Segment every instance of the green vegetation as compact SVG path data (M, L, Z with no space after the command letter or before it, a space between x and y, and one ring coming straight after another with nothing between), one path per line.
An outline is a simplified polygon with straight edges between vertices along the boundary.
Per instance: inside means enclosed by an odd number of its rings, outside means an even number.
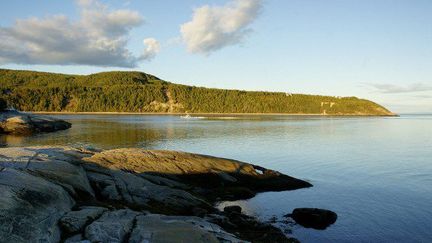
M383 107L370 101L353 97L338 97L296 94L289 94L278 92L253 92L234 90L213 89L175 84L161 80L154 76L138 72L106 72L89 75L70 75L28 71L21 71L0 69L0 93L9 104L17 109L27 111L60 111L83 112L173 112L208 113L282 113L305 114L354 115L387 115L392 114Z

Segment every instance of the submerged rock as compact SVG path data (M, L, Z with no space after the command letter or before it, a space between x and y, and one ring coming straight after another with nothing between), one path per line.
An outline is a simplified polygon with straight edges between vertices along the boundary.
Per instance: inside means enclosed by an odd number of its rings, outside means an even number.
M286 216L293 217L294 221L304 227L308 228L312 228L321 230L325 229L332 224L336 222L337 218L337 214L329 210L314 208L297 208L293 210L292 214Z
M0 133L9 134L19 134L24 135L43 132L52 132L67 129L71 127L71 124L65 121L47 116L43 116L26 113L15 111L4 111L0 113Z
M311 186L309 183L269 170L253 165L237 161L187 153L170 151L151 151L139 149L125 149L102 151L61 147L28 147L24 148L0 148L0 242L113 242L243 242L247 241L262 242L295 242L274 226L260 222L255 218L243 215L240 207L228 207L222 213L213 206L218 198L231 198L252 197L255 193L267 190L288 190Z

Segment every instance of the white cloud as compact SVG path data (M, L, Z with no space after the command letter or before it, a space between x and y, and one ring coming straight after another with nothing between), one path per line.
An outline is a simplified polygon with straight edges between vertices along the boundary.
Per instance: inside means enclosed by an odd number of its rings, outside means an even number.
M76 0L76 2L79 6L84 7L90 6L96 4L97 4L96 0Z
M262 0L233 0L224 6L203 6L195 9L191 21L181 25L181 32L182 38L187 47L188 51L192 53L200 53L208 55L212 52L227 46L239 44L243 41L247 34L251 32L250 25L258 16L262 8Z
M402 86L391 84L374 84L368 83L365 85L372 87L377 91L381 93L412 93L419 92L432 91L432 85L430 85L422 83L414 83L406 86Z
M72 23L65 15L57 15L44 18L38 18L18 19L12 27L0 27L0 63L33 64L54 64L63 65L74 64L104 66L135 67L139 62L146 58L144 55L138 56L133 55L127 48L128 36L131 29L142 24L143 19L138 12L124 9L111 11L108 7L95 0L78 0L77 3L80 8L80 19ZM153 58L157 51L148 57Z
M152 38L147 38L143 40L143 43L146 47L142 56L142 59L147 60L149 60L153 59L160 50L160 44L156 39Z

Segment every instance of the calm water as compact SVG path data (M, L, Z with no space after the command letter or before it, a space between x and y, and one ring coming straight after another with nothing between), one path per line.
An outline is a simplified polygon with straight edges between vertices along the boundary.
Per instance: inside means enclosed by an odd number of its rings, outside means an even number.
M330 209L338 213L338 221L324 232L293 226L293 235L304 242L432 242L432 116L422 115L414 115L391 118L335 118L275 116L271 117L234 117L237 119L198 119L186 120L175 116L107 115L64 115L57 116L73 123L73 127L67 131L27 137L0 136L0 146L59 145L89 145L102 148L133 147L142 147L152 149L164 149L181 150L237 159L261 165L312 182L313 188L287 192L263 193L250 200L238 202L250 213L265 219L275 216L279 219L295 207L317 207Z

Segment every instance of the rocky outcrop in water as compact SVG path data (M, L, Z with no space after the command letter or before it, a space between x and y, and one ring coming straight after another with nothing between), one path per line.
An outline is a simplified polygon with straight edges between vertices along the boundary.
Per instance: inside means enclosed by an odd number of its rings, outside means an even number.
M15 111L2 111L0 114L0 134L16 134L25 135L44 132L52 132L67 129L71 127L71 124L65 121L59 119L53 118L47 116L43 116L26 113Z
M337 214L329 210L324 209L312 208L295 208L292 213L285 216L293 218L295 222L304 227L308 228L312 228L320 230L324 230L325 229L336 222L337 218Z
M292 190L301 188L310 187L310 183L282 174L276 171L270 170L254 165L238 161L204 155L173 151L164 151L136 149L116 149L101 152L85 160L113 170L131 171L138 175L151 181L155 178L164 178L165 181L157 182L174 187L178 187L183 190L188 186L192 186L191 190L195 193L211 201L220 200L230 200L245 199L253 197L257 192L272 191Z
M216 201L222 198L236 199L253 196L256 192L276 190L288 190L309 187L309 183L269 170L249 164L237 161L181 152L165 151L151 151L140 149L123 149L98 152L64 147L29 147L25 148L0 148L0 242L79 242L86 239L92 242L285 242L295 242L295 239L290 239L280 230L269 224L259 222L255 218L242 214L240 209L220 211L213 206ZM203 181L207 175L209 183Z

